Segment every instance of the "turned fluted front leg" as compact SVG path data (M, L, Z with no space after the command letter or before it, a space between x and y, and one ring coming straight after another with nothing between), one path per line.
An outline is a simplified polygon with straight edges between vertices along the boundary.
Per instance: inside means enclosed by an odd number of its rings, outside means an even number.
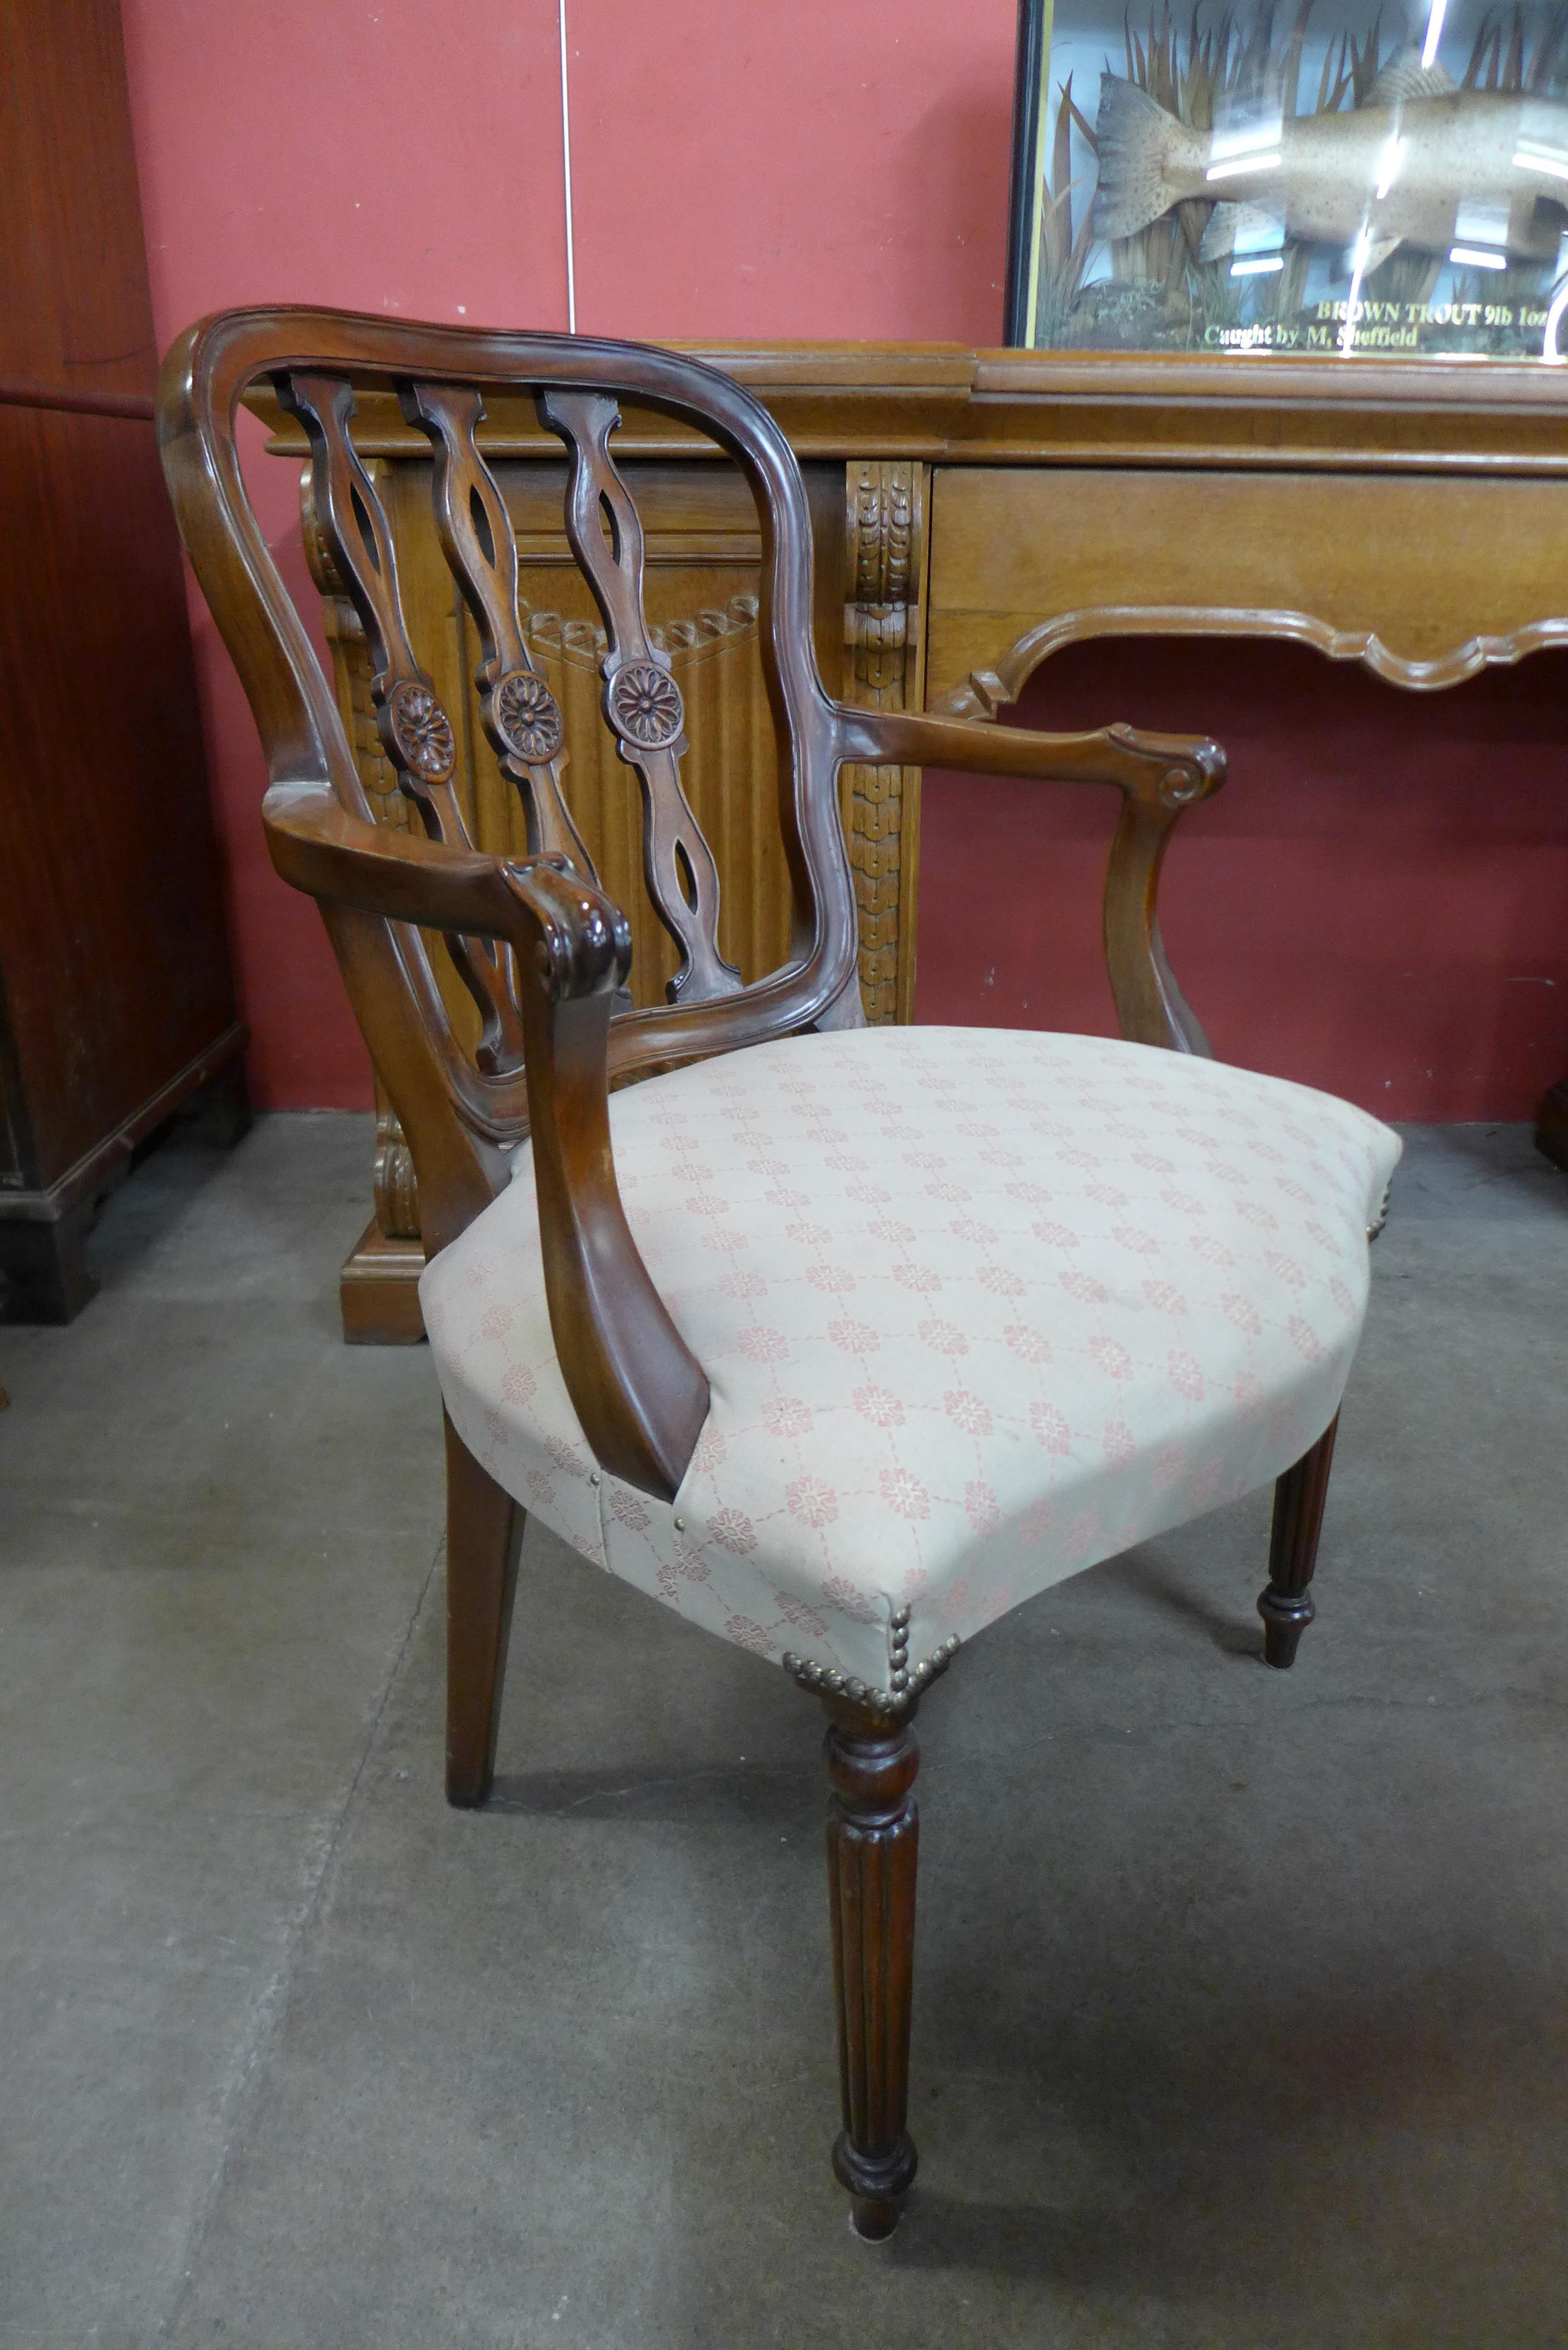
M1303 1630L1314 1619L1315 1608L1309 1586L1314 1574L1337 1430L1337 1417L1315 1445L1276 1482L1271 1544L1270 1582L1256 1603L1264 1625L1264 1657L1269 1665L1283 1670L1293 1664Z
M830 1697L826 1753L830 1783L827 1843L843 2121L833 2156L835 2172L853 2199L853 2221L857 2233L872 2241L890 2235L918 2165L915 2148L906 2128L919 1817L911 1794L919 1754L908 1715L897 1722L873 1715L846 1700Z

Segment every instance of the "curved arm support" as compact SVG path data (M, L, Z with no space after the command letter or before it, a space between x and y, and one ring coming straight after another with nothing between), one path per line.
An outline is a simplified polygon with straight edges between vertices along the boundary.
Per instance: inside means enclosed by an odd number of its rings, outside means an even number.
M1172 832L1182 810L1127 798L1113 836L1104 890L1103 930L1106 960L1121 1035L1127 1040L1211 1058L1210 1047L1169 966L1159 929L1157 902L1159 869Z
M1206 1055L1210 1047L1170 970L1158 929L1157 898L1159 869L1171 832L1184 809L1211 795L1225 780L1225 754L1213 742L1145 733L1122 724L1087 734L1056 735L960 719L840 706L836 711L838 756L859 763L937 766L1034 780L1110 784L1122 791L1125 804L1112 842L1105 885L1104 935L1107 968L1122 1035L1127 1040Z
M673 1499L710 1408L708 1379L670 1317L630 1233L616 1181L608 1120L608 1035L613 996L630 967L630 932L619 910L556 856L511 862L378 827L350 815L324 785L275 785L263 804L272 858L283 878L321 899L335 936L344 910L505 941L519 962L532 1147L549 1315L565 1382L591 1451L607 1471L654 1497Z
M532 1146L551 1324L567 1389L595 1457L616 1476L659 1499L673 1500L695 1448L711 1403L708 1379L669 1315L629 1232L615 1178L608 1119L608 1035L613 996L630 971L631 940L625 918L600 893L585 886L564 860L505 868L505 880L532 945L531 963L520 953Z

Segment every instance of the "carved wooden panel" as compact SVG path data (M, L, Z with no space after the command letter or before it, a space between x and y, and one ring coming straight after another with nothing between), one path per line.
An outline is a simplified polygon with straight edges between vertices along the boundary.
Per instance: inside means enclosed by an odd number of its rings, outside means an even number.
M695 818L713 847L719 884L718 951L751 981L789 959L790 891L776 811L778 757L757 647L758 542L753 502L737 473L717 466L635 469L630 483L644 516L648 638L680 692L688 744L681 776ZM559 704L564 753L559 762L562 795L603 884L626 910L635 937L631 994L637 1005L660 1003L681 958L645 900L638 772L622 760L601 711L607 635L567 542L564 521L567 470L565 463L496 463L493 474L517 536L520 560L517 619L529 661ZM483 847L527 854L525 813L486 735L475 673L484 663L478 632L438 548L428 463L367 460L392 524L410 635L454 725L458 746L453 787L471 835ZM319 543L307 533L344 718L378 816L400 824L407 816L375 727L369 650L352 608L320 567Z
M428 433L434 450L434 509L438 537L478 635L482 659L472 681L479 693L481 721L504 775L519 789L530 851L565 856L588 880L597 878L563 795L564 737L559 706L531 659L518 619L518 555L504 501L475 442L483 403L474 388L411 384L404 390L404 411Z
M713 854L683 789L680 764L689 747L683 699L670 651L649 634L644 591L645 540L640 516L615 463L609 442L621 421L618 403L606 395L556 389L539 396L540 415L569 445L571 464L565 518L569 542L600 613L606 639L597 664L605 682L601 706L622 762L639 775L642 806L642 866L647 894L680 958L667 989L672 1001L736 993L741 977L717 947L719 875ZM731 790L741 787L743 778L732 772Z
M1524 478L1459 477L1444 483L1441 533L1432 530L1431 484L1418 478L1272 473L975 469L944 469L937 484L926 687L931 706L982 717L1014 696L1031 670L1060 647L1092 635L1171 634L1272 635L1305 642L1334 658L1358 660L1395 685L1436 689L1567 637L1568 569L1557 534L1542 528L1542 488Z
M559 713L560 748L550 773L580 847L631 922L635 947L630 995L637 1005L659 1003L681 966L682 941L663 924L648 902L640 778L603 717L610 637L566 536L567 461L493 459L468 487L500 499L518 546L515 642L504 645L448 569L429 461L401 451L395 459L368 455L363 466L395 542L400 598L411 647L455 733L452 791L466 830L483 847L526 854L533 824L485 712L487 673L521 664L546 688ZM657 465L644 460L624 470L641 518L646 649L680 696L685 742L679 784L712 852L718 902L716 970L729 964L749 982L788 961L793 908L777 811L778 756L756 640L760 547L751 493L728 463ZM842 669L829 685L870 706L919 707L921 660L919 594L924 559L924 467L856 463L846 467L845 545L819 548L825 585L842 577ZM862 995L869 1020L908 1018L911 990L918 770L845 768L840 791L859 906ZM371 648L312 511L308 468L301 490L306 554L318 588L340 710L372 807L382 822L406 827L410 813L379 730ZM417 1240L417 1196L405 1142L384 1103L379 1113L375 1181L376 1225L384 1240ZM433 959L455 1021L472 1043L478 1016L439 950ZM462 501L447 497L445 530L462 530ZM445 416L462 471L464 420ZM475 566L472 546L458 547L458 574Z
M280 398L306 429L313 454L304 491L312 542L324 572L344 589L358 621L370 674L369 699L378 740L404 798L412 804L431 837L457 847L472 839L454 789L457 745L446 700L416 651L400 588L399 556L379 489L352 444L355 396L344 379L296 372L279 382ZM514 1069L522 1065L522 1025L505 949L491 941L447 937L433 958L437 970L451 968L471 998L479 1024L474 1059L487 1073ZM535 827L532 778L549 770L521 766L508 757L504 771L524 786ZM484 699L488 719L492 677L486 672Z

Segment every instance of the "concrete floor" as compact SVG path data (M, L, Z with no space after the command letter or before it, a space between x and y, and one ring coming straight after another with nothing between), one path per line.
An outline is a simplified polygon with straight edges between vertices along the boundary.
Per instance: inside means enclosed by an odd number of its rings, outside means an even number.
M441 1801L441 1463L428 1353L341 1347L333 1276L366 1211L368 1122L297 1116L265 1120L233 1158L184 1138L152 1156L109 1208L95 1243L104 1292L70 1330L0 1330L0 2343L275 2350L659 2350L1181 2345L1179 2350L1474 2349L1568 2342L1568 1188L1513 1128L1413 1133L1344 1426L1313 1628L1288 1678L1256 1662L1265 1496L1060 1586L976 1641L927 1703L914 2123L923 2169L902 2230L885 2249L852 2241L826 2158L836 2118L814 1711L786 1681L530 1535L519 1597L496 1803L465 1816Z

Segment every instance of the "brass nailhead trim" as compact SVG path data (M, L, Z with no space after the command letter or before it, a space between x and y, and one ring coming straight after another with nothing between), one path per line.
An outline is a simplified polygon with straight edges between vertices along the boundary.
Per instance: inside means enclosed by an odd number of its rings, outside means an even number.
M931 1655L906 1672L894 1673L894 1687L886 1690L872 1688L858 1679L786 1651L781 1660L784 1670L804 1689L822 1693L844 1696L875 1713L895 1717L908 1710L925 1688L946 1670L961 1644L958 1636L950 1636Z

